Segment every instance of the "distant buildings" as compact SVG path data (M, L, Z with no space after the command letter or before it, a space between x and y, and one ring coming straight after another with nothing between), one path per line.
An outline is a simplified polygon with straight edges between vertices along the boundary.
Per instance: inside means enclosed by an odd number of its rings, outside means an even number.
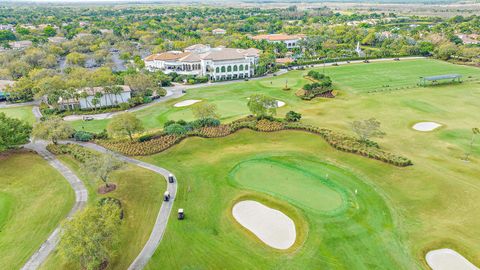
M258 62L260 50L254 48L246 49L229 48L221 47L211 48L209 45L197 44L186 48L184 52L178 51L172 51L151 55L144 59L146 67L149 71L160 70L167 74L174 72L182 75L205 76L214 81L253 77L255 67Z
M10 24L0 24L0 30L5 30L14 31L14 25Z
M226 34L226 30L224 29L219 28L212 30L212 34L215 35L224 35Z
M283 65L287 65L295 61L294 60L294 59L290 57L287 57L283 58L276 58L275 63L278 64Z
M480 35L476 34L460 34L458 35L457 35L462 41L465 44L480 44Z
M68 40L64 37L57 36L55 37L49 37L48 40L50 43L56 44L60 44Z
M288 49L297 48L299 47L299 44L300 40L304 39L306 36L302 34L293 35L281 34L263 34L261 35L253 36L252 39L257 40L265 40L272 43L277 43L281 42L285 44Z
M77 97L67 99L59 98L58 103L61 109L65 110L84 109L89 109L107 107L116 106L121 103L128 102L131 98L131 90L129 86L125 85L118 86L113 86L119 88L119 93L105 91L104 87L83 88L76 92Z
M28 48L32 46L33 44L32 42L28 40L23 40L25 41L16 41L10 42L8 43L11 48L13 49L20 50Z

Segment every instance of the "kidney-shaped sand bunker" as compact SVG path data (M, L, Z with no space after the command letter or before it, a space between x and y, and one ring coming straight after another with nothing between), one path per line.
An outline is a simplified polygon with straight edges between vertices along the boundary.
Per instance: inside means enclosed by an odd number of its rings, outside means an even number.
M235 204L232 210L232 213L235 219L244 227L253 233L263 242L271 247L278 249L288 249L295 243L296 235L295 225L292 219L280 211L266 206L258 202L250 200L245 200Z

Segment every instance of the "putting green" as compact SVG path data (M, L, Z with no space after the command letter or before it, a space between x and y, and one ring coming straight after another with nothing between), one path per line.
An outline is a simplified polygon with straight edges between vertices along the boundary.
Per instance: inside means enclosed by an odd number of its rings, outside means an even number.
M328 179L326 174L321 175L323 165L319 164L318 171L308 171L290 163L285 163L269 159L255 159L253 160L248 160L237 165L231 172L231 179L243 187L277 196L301 207L323 212L328 211L332 211L341 207L343 203L342 195L338 192L338 188Z

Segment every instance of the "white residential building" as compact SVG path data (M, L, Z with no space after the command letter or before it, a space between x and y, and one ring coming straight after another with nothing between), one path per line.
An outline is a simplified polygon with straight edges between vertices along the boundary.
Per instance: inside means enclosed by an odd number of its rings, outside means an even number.
M261 34L263 35L258 35L251 38L254 40L266 40L267 42L274 43L278 43L283 42L286 46L288 49L297 48L299 47L299 44L300 40L304 39L306 36L302 34L293 35L281 34Z
M220 47L212 48L208 45L198 44L186 48L184 52L178 51L172 51L151 55L144 59L146 67L149 71L160 70L167 74L174 72L183 75L206 76L213 81L235 79L253 77L255 68L258 63L260 50L254 48L246 49L241 49Z
M77 91L77 97L67 99L59 98L58 103L61 108L66 110L68 109L72 110L77 109L89 109L107 107L116 106L121 103L128 102L131 98L131 90L129 86L125 85L121 85L117 86L121 89L120 93L106 93L105 89L102 87L84 88ZM95 105L96 102L93 101L100 92L100 97L97 99L99 103Z
M33 44L32 42L28 40L23 40L25 41L18 41L10 42L8 43L12 49L15 49L19 50L28 48L32 46Z
M224 29L219 28L212 30L212 34L215 35L224 35L226 34L226 30Z
M60 44L68 40L64 37L58 36L54 36L56 37L50 37L48 38L48 42L55 44Z
M14 31L15 29L14 30L14 25L10 24L0 24L0 30L5 30Z

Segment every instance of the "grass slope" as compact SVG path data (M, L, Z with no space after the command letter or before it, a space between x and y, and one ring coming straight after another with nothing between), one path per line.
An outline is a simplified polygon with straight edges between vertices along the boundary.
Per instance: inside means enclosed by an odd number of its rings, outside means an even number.
M122 169L113 173L110 180L118 185L117 189L113 192L103 195L98 194L96 190L100 183L94 183L80 170L79 163L69 156L60 156L59 158L81 178L88 188L89 194L89 203L93 204L103 197L112 197L117 198L121 201L124 210L125 218L120 233L118 245L114 247L114 258L110 263L108 269L126 269L136 257L139 253L148 239L156 219L162 200L162 196L166 186L164 178L150 171L131 165L127 165ZM42 266L42 269L77 269L75 264L66 261L56 250Z
M26 152L11 152L0 157L0 265L0 269L19 269L40 246L60 222L67 215L74 203L74 193L67 181L54 169L38 155Z

